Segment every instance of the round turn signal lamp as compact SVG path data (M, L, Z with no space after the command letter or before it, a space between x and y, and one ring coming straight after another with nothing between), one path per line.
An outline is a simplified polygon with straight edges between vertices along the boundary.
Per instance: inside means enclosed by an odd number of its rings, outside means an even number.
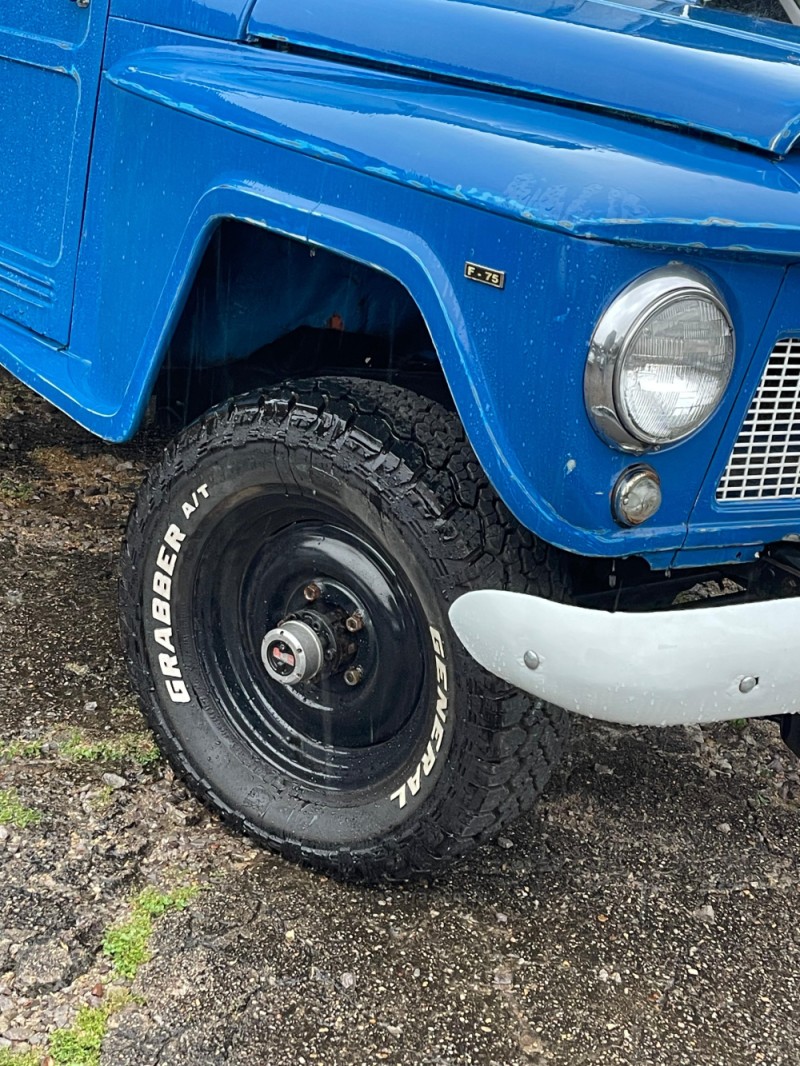
M625 470L617 481L612 494L612 509L615 520L620 524L626 526L636 526L651 518L658 510L662 501L660 480L655 470L645 465L636 465Z

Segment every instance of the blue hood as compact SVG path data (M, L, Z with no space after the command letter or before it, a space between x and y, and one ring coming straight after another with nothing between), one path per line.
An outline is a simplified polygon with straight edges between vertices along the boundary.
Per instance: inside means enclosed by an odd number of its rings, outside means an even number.
M787 153L800 134L800 28L662 0L641 0L637 3L585 0L363 0L256 0L247 29L251 37L295 44L300 47L512 91L699 131L779 155Z

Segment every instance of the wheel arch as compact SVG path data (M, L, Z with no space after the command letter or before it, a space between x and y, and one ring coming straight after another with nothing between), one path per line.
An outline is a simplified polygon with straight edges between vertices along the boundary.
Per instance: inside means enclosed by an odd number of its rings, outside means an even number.
M279 190L249 189L229 182L211 190L199 201L176 250L169 276L140 353L130 373L119 407L100 432L108 439L124 441L135 434L153 396L179 330L185 327L185 315L200 282L204 260L210 253L221 228L236 225L261 234L263 238L303 247L307 252L333 256L381 279L384 292L402 293L428 339L441 385L434 398L447 401L460 413L469 437L471 417L461 409L463 398L480 396L480 385L469 370L480 372L475 359L468 356L469 338L464 315L446 269L433 250L418 234L385 223L373 216L359 215L320 203L314 205ZM358 377L357 368L349 367L347 372ZM295 375L304 368L294 367Z
M154 390L158 404L167 406L184 424L231 396L270 385L295 375L344 373L405 385L447 403L451 401L430 333L414 299L406 288L388 272L317 244L233 217L219 218L210 232L165 349Z

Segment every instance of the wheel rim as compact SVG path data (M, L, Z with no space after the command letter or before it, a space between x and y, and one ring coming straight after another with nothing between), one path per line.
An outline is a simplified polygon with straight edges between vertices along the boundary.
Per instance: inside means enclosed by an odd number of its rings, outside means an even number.
M429 716L428 683L431 668L427 624L417 597L395 561L370 534L330 502L265 489L247 499L229 502L202 541L194 585L191 633L201 667L222 715L269 765L308 786L343 793L373 790L396 778L420 744ZM312 634L324 653L322 665L317 675L290 685L280 683L265 665L266 635L288 620Z

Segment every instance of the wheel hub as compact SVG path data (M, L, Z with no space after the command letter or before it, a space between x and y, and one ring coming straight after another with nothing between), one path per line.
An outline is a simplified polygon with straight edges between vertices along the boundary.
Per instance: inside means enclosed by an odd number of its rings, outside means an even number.
M343 601L343 591L340 587L326 596L322 582L311 582L302 590L309 607L292 612L266 634L261 645L261 658L268 675L276 682L291 687L340 674L348 686L358 685L364 677L364 667L355 661L369 636L362 608Z
M261 655L265 668L272 679L283 685L291 686L308 681L317 676L322 667L324 659L324 650L321 639L310 625L303 621L290 619L269 631L264 637L261 648Z

